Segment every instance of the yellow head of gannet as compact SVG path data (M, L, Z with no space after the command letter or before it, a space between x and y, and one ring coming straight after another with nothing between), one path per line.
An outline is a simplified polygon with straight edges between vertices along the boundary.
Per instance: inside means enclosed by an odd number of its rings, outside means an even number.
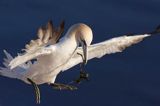
M90 27L82 23L77 23L79 24L76 24L70 27L67 33L69 34L66 34L70 36L68 37L73 37L74 36L76 40L77 44L77 46L81 45L83 49L83 52L84 64L86 64L88 59L88 52L87 47L91 44L93 37L92 31Z

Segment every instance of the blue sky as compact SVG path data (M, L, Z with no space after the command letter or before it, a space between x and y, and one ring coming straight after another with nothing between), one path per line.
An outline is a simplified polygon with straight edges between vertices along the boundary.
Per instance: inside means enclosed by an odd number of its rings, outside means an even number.
M94 38L93 43L100 42L110 38L120 36L129 33L142 33L154 30L160 23L160 7L159 9L160 1L156 0L123 0L119 1L115 0L78 0L80 1L70 0L65 1L59 0L13 0L0 0L0 59L2 63L4 55L2 51L5 49L13 55L15 56L31 38L35 38L36 32L40 25L44 25L48 20L52 19L55 25L58 25L63 18L66 22L65 31L73 24L81 22L90 26L93 30ZM44 84L40 86L42 96L41 105L52 106L91 106L118 106L159 106L160 104L159 97L160 99L160 70L159 66L160 52L160 41L159 43L160 36L158 35L146 39L142 42L125 50L124 52L105 56L100 59L95 59L88 62L86 69L90 74L90 81L82 83L77 91L58 91L54 90L49 86ZM32 86L26 84L19 80L0 77L0 105L5 106L35 106L35 101ZM60 74L56 81L59 82L67 83L78 76L79 70L78 66Z

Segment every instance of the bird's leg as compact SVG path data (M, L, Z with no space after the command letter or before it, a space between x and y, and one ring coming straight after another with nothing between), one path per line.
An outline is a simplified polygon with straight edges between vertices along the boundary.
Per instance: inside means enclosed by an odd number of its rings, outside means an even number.
M77 87L70 85L63 84L57 83L51 83L53 84L49 84L55 89L60 90L76 90L77 88Z
M88 76L89 78L89 74L85 72L84 68L85 66L85 62L82 54L78 53L80 55L81 55L83 61L80 65L81 70L80 68L80 74L79 79L78 77L75 81L74 79L74 82L79 84L80 83L84 80L85 80L89 81Z
M34 88L35 93L36 97L36 100L37 104L40 104L40 91L36 83L29 78L26 79L31 83Z
M88 76L89 78L89 74L85 72L83 63L81 63L80 66L81 68L79 77L75 80L74 81L74 82L79 84L84 80L85 80L89 81Z

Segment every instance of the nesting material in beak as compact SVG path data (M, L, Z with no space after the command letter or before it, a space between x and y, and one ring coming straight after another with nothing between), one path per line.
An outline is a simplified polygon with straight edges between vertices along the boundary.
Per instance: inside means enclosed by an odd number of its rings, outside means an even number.
M84 58L83 63L86 64L87 64L88 58L88 54L87 45L85 41L83 39L82 42L83 54Z

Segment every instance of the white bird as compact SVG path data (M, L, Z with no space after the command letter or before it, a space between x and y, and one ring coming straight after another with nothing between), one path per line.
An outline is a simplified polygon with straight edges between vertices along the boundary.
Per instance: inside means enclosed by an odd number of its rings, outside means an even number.
M56 84L55 81L56 77L59 73L69 69L74 66L80 63L82 63L86 64L88 59L89 60L95 58L99 58L107 54L115 53L118 52L122 52L125 48L137 43L143 40L143 39L159 32L159 28L158 28L154 31L151 33L137 35L131 36L123 36L114 38L98 43L90 45L92 40L92 31L90 27L84 24L80 23L71 26L67 32L64 37L63 37L57 42L61 33L63 32L64 23L62 23L58 30L55 30L55 29L50 21L47 25L46 29L42 28L41 27L38 31L38 39L36 40L31 40L30 44L26 45L25 53L21 54L14 58L8 53L4 50L4 54L8 57L4 59L4 63L3 63L5 67L1 67L0 74L7 77L20 79L21 80L28 84L32 84L35 88L37 97L37 103L40 103L40 94L37 85L47 83L59 88L65 88L74 89L74 87L72 86L60 84ZM31 60L36 59L32 64ZM79 46L81 45L82 47Z

